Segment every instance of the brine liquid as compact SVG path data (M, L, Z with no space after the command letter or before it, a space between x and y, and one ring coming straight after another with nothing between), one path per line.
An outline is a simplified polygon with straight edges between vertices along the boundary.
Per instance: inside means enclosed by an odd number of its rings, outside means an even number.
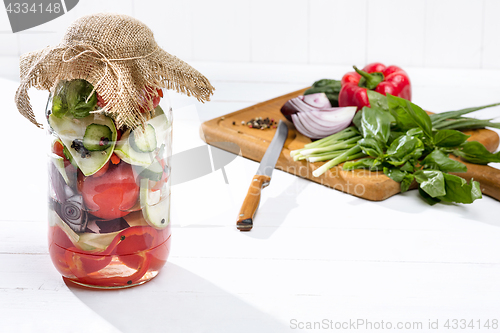
M160 231L150 228L147 232L156 232L157 239L153 244L149 233L143 233L141 229L135 229L133 233L127 231L128 228L114 238L107 249L103 251L85 251L77 248L58 225L49 227L49 253L56 268L64 277L75 283L89 287L106 289L123 288L139 285L148 281L155 277L166 262L169 255L171 238L170 226ZM131 241L126 243L127 238Z

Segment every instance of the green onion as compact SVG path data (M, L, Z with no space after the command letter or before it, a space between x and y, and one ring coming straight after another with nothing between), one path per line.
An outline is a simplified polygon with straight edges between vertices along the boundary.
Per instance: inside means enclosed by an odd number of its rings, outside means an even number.
M500 103L494 103L496 104L483 105L485 106L467 108L455 111L449 111L430 115L431 120L433 124L442 120L457 118L461 117L462 115L483 109L500 105Z
M325 173L326 171L343 162L366 156L365 154L361 152L361 148L357 145L356 145L328 162L322 165L322 166L315 170L312 173L314 177L318 177Z
M307 148L301 151L300 154L304 155L304 156L313 154L334 151L341 149L347 149L350 144L355 143L363 137L360 136L356 136L354 137L339 143L336 143L331 145L315 148Z
M433 123L433 128L436 129L475 129L489 127L496 128L500 129L500 123L491 122L491 119L480 119L464 117L461 117L457 119L450 119L442 120L436 123Z

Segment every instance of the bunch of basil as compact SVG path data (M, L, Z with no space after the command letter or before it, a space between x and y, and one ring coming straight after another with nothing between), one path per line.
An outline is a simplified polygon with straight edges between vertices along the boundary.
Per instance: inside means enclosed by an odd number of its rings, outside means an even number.
M477 128L485 126L485 120L461 117L461 115L484 107L467 109L429 116L423 109L407 100L390 95L384 96L375 92L371 92L370 100L371 108L366 107L357 113L353 121L363 136L358 142L359 148L370 157L355 161L349 161L344 164L344 169L349 170L362 168L374 171L383 171L388 177L400 183L402 192L407 191L415 180L421 196L431 205L441 201L460 203L471 203L482 196L479 183L473 180L469 183L464 179L450 173L467 172L466 165L449 157L449 153L473 163L484 164L491 162L500 162L500 153L494 154L489 152L480 142L466 142L469 136L455 129L457 119L469 121L462 128Z

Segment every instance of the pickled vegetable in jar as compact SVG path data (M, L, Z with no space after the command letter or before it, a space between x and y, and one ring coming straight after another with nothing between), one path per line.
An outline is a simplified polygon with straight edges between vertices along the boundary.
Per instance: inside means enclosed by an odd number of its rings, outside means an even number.
M110 14L95 14L80 18L71 25L59 45L23 55L21 59L21 83L16 94L16 103L20 112L39 128L43 126L36 121L28 96L28 88L33 87L51 92L45 113L48 138L48 195L49 251L53 264L62 276L77 284L97 288L123 288L141 284L155 277L166 262L170 251L171 233L170 206L170 185L172 142L172 109L167 94L169 88L195 97L200 101L208 101L213 89L209 81L191 66L161 49L155 42L152 32L144 24L129 16Z
M125 127L118 129L113 119L96 111L100 110L97 96L89 82L81 80L60 81L49 101L46 112L50 145L48 169L49 173L49 253L56 268L65 277L79 284L103 287L116 287L137 285L154 277L167 260L170 248L170 170L172 113L168 97L160 90L154 103L150 118L143 127L133 129Z

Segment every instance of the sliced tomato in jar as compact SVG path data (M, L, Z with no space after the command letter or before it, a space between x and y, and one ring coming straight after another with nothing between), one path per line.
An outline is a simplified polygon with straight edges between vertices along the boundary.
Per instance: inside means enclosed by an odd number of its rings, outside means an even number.
M66 160L67 160L66 156L64 154L64 147L62 143L58 141L55 141L52 147L52 152L57 155L64 158Z
M157 96L152 96L151 99L152 105L152 109L156 108L159 104L160 100L163 96L163 91L160 89L156 89L156 92ZM147 106L148 102L144 98L141 103L140 112L145 113L143 112L149 111ZM145 90L147 95L151 95L153 91L153 88L149 87L145 87Z
M91 176L86 177L79 173L78 178L78 189L82 194L85 204L89 209L92 215L107 220L119 218L129 214L128 210L134 206L138 199L139 193L139 187L136 182L132 168L128 163L120 163L116 165L109 165L107 170L102 176L98 177Z
M97 177L96 178L100 177L106 173L109 167L110 162L108 159L108 162L103 166L95 173L91 176L93 177Z

